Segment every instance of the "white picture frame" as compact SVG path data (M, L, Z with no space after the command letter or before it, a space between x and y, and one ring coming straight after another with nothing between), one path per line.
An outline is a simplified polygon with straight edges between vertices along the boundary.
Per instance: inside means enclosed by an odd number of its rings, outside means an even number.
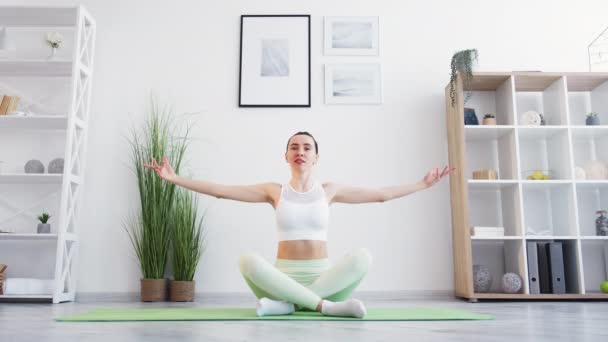
M357 17L351 16L326 16L324 19L324 55L330 55L359 56L379 56L379 16L361 16Z
M239 107L310 107L311 103L310 40L310 15L241 15L240 65L239 76Z
M380 63L343 63L339 64L325 64L325 104L381 104L383 101L382 88L382 72Z

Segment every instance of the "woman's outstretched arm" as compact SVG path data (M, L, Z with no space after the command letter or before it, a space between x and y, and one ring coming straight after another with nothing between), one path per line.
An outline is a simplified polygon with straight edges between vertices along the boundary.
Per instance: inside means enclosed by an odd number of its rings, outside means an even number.
M218 198L235 200L245 202L252 202L256 203L263 202L267 202L272 204L272 188L278 186L276 183L266 183L250 185L224 185L202 180L195 180L177 175L169 163L166 157L163 157L162 163L158 164L156 160L152 159L152 164L146 164L145 167L153 170L163 179L179 186L204 194Z
M367 188L347 186L334 183L329 183L325 184L326 193L328 191L331 202L340 203L347 203L352 204L378 202L383 202L406 196L415 192L431 187L443 178L453 172L454 168L446 167L440 172L437 167L429 171L422 180L415 183L392 186L381 188Z

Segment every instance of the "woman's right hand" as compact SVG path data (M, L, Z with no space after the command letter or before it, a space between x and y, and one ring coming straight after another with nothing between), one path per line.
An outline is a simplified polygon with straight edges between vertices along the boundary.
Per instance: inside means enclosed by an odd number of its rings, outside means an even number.
M159 165L155 159L152 160L152 164L144 164L144 167L147 168L154 170L159 176L160 177L165 180L170 181L176 177L176 175L173 169L169 163L166 156L164 156L162 160L162 164Z

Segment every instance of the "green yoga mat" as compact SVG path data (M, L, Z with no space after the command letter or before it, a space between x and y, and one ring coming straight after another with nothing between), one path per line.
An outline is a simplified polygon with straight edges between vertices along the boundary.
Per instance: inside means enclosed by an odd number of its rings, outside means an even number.
M86 313L61 317L55 321L68 322L142 321L220 321L243 320L313 320L336 321L406 321L413 320L417 321L424 320L490 320L495 318L490 315L480 314L458 309L413 307L411 308L368 308L367 314L363 319L340 317L323 316L317 312L305 311L299 311L289 315L257 317L253 308L185 308L123 309L101 308Z

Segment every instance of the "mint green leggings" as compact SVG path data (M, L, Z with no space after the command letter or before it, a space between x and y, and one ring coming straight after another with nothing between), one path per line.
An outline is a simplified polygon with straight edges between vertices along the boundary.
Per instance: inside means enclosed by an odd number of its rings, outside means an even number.
M276 300L283 300L314 311L322 299L333 301L340 301L347 300L366 274L372 259L367 249L362 248L348 254L339 260L331 268L327 259L297 260L278 259L274 266L260 256L254 253L241 256L239 262L240 270L246 282L258 299L264 297Z

